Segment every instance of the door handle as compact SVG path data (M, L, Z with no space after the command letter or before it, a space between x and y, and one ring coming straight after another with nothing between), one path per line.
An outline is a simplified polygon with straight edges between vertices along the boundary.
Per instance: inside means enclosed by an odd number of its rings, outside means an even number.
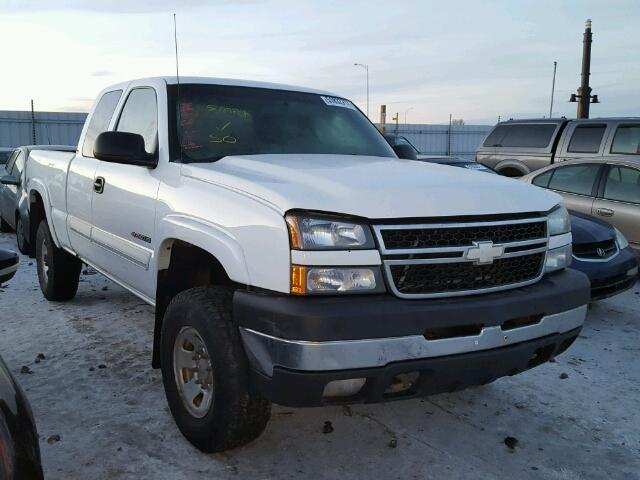
M606 208L598 208L597 210L596 208L596 213L601 216L607 217L611 217L614 215L614 211L610 209Z
M96 177L94 181L93 188L96 193L101 194L103 193L105 184L105 179L102 177Z

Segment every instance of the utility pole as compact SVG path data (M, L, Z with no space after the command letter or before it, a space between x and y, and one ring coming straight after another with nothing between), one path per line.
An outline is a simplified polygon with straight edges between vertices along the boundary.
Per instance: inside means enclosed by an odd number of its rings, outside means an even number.
M386 106L387 105L383 104L380 109L380 121L381 131L384 135L385 132L386 120Z
M591 55L592 33L592 21L588 19L585 25L585 29L583 37L583 56L582 61L581 84L577 91L577 94L572 94L569 101L578 103L577 108L577 118L589 118L589 113L590 103L599 103L598 95L591 95L592 88L589 86Z
M399 114L400 113L396 112L395 116L391 119L395 121L395 134L397 137L399 129L398 128L399 118Z
M553 112L554 94L556 77L557 61L553 61L554 66L553 73L552 87L551 94L550 111L549 118L553 118Z
M368 64L366 64L354 63L354 66L359 66L365 69L366 73L366 93L367 103L366 114L368 118L369 116L369 68Z
M452 115L450 112L449 124L447 140L447 156L451 156L451 145L452 125Z
M36 146L36 134L35 121L34 102L32 98L31 101L31 117L32 137L32 144Z

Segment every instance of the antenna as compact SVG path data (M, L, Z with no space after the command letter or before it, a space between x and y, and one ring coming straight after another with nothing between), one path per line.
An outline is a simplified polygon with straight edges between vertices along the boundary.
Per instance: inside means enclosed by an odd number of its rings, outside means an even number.
M176 16L175 12L173 15L174 25L174 38L175 52L176 74L177 82L179 86L180 81L179 76L179 71L178 52L177 31Z
M180 89L179 65L178 58L177 26L176 19L176 15L174 12L173 16L174 26L174 38L175 52L176 74L177 87L176 104L176 111L178 123L176 130L176 135L180 151L180 163L184 162L183 161L183 153L182 140L180 137L180 127L182 126L181 119Z

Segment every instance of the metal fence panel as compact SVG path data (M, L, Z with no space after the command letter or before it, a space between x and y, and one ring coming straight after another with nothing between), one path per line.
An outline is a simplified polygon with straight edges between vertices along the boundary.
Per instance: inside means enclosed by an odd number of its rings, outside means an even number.
M87 113L63 112L35 112L33 122L31 111L0 111L0 147L14 147L34 144L33 137L33 130L35 126L35 144L77 145Z
M406 137L422 154L443 155L450 155L474 159L476 150L489 132L494 127L490 125L451 125L415 124L398 125L397 134ZM393 124L386 124L385 133L396 134L396 126Z

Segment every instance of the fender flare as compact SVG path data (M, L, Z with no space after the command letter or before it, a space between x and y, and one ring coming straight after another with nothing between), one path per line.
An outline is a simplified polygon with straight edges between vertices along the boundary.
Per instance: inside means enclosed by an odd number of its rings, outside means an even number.
M160 224L158 230L161 235L161 240L158 244L158 249L156 253L157 263L156 267L158 271L168 268L171 255L171 244L177 240L191 244L209 253L218 260L230 279L235 282L246 285L250 284L250 278L243 249L235 237L226 229L220 225L192 216L184 214L168 214L160 220Z
M531 173L531 169L527 165L522 162L518 160L512 159L508 159L499 162L495 167L495 170L499 172L504 169L508 168L512 168L517 170L521 172L523 176Z
M41 180L35 179L31 179L28 185L29 199L29 205L31 204L33 192L38 193L42 199L45 213L45 220L46 220L54 243L56 247L61 248L60 242L59 241L53 224L50 199L47 187ZM29 215L31 214L29 206Z

